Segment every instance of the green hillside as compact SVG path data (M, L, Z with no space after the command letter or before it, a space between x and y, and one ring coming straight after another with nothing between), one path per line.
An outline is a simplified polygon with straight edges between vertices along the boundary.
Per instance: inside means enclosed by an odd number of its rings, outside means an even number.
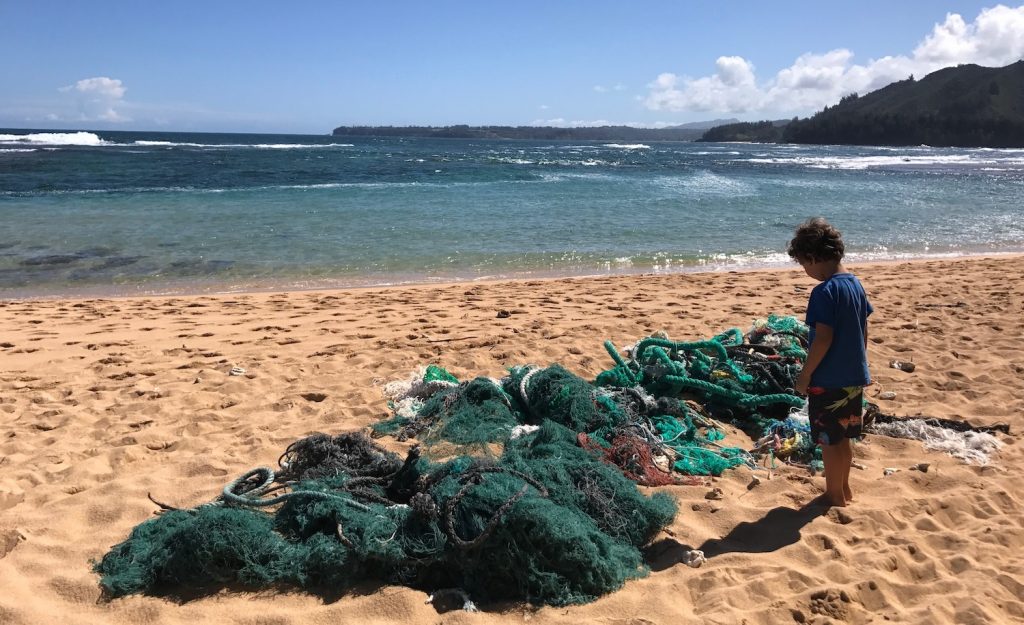
M789 121L761 121L759 122L740 122L713 127L706 131L698 141L703 142L739 142L776 143L782 141L783 129Z
M909 79L897 82L863 96L851 95L807 119L793 121L783 131L783 141L795 143L881 145L918 145L974 147L1024 147L1024 60L1005 67L995 68L966 65L939 70L919 80Z

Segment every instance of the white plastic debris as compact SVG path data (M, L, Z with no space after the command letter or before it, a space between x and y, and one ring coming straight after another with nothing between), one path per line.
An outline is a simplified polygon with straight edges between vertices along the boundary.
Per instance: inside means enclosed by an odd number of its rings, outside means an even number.
M925 449L945 452L969 464L985 466L990 462L990 456L1001 448L1003 443L990 433L970 431L960 432L930 424L922 419L907 419L884 423L875 423L872 427L873 433L905 439L914 439L922 441Z
M518 425L513 428L511 432L510 439L514 440L526 435L532 434L540 429L540 426L527 424L523 425Z
M231 376L240 376L245 374L246 370L241 367L235 366L230 369L229 374Z
M698 568L707 561L704 552L700 550L689 550L684 555L682 561L688 566L692 568Z
M889 367L896 369L901 370L908 373L915 371L916 365L912 362L905 361L901 361L894 359L889 362Z

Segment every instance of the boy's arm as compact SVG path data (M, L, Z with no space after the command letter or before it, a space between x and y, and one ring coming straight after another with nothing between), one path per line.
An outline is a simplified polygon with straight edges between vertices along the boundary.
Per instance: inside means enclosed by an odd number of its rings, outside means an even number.
M833 340L833 328L818 321L815 325L815 337L813 343L809 346L808 355L801 372L796 382L796 391L806 395L812 374L819 365L828 351Z

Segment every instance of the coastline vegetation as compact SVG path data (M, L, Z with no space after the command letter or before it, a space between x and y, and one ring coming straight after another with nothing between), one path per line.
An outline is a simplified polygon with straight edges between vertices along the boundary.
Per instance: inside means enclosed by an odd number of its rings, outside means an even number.
M1024 60L1005 67L995 68L966 65L938 70L918 81L912 76L862 96L855 93L843 97L838 104L824 109L807 119L795 119L784 125L769 121L734 124L709 129L699 141L738 141L891 146L926 145L938 147L977 147L1010 148L1024 147Z

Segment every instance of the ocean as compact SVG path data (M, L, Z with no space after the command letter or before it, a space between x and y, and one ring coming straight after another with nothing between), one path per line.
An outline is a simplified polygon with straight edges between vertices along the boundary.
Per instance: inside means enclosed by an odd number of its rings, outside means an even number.
M850 261L1024 252L1024 150L677 143L632 144L494 140L359 138L318 135L268 135L0 130L0 298L61 295L117 295L343 287L523 277L728 270L791 264L784 252L794 227L809 216L824 215L843 231Z

